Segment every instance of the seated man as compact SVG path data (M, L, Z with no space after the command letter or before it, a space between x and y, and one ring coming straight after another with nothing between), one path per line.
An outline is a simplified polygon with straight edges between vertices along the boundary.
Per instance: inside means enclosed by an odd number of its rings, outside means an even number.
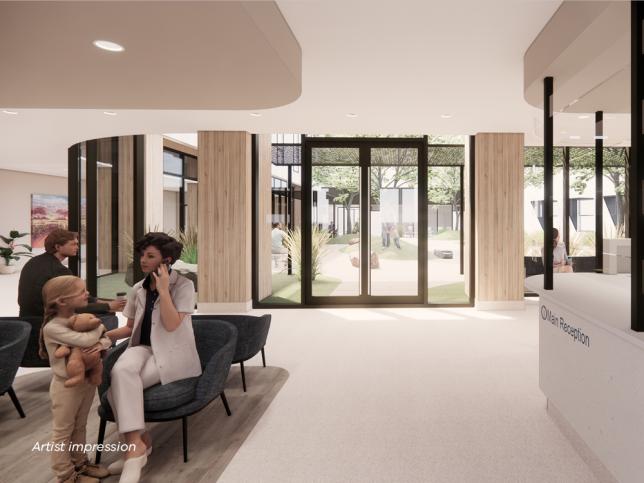
M288 235L281 229L281 225L278 223L273 223L272 226L273 228L271 233L272 243L272 254L285 254L289 252L284 245L284 240Z
M46 252L31 259L24 265L20 274L18 293L18 302L20 307L19 316L44 316L44 310L42 296L42 288L48 280L61 275L72 275L72 271L61 263L65 258L78 255L79 245L77 234L66 230L58 229L51 232L45 240L45 248ZM102 301L90 297L90 304L78 310L78 312L87 312L96 314L121 311L125 304L126 300Z

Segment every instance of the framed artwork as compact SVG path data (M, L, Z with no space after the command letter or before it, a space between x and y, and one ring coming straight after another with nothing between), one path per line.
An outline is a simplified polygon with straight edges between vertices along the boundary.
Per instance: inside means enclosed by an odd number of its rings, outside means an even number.
M55 229L67 229L68 225L68 197L63 195L36 194L32 194L31 201L31 244L33 248L43 248L45 239L49 233Z

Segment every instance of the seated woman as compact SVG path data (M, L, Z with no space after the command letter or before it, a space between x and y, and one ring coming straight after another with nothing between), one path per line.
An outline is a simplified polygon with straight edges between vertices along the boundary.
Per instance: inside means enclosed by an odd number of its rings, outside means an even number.
M158 383L165 384L178 380L198 376L202 373L200 361L196 347L190 314L194 311L195 295L193 283L169 267L180 257L183 246L165 233L148 233L134 245L135 252L139 254L142 271L147 274L145 279L134 285L123 312L127 319L127 325L106 333L113 340L130 337L128 347L115 364L111 373L111 385L107 394L119 431L131 449L125 455L125 459L115 462L107 468L115 475L122 471L120 482L136 483L151 451L151 439L145 430L143 390Z
M566 252L566 248L564 243L560 242L560 238L558 229L553 228L553 272L560 273L570 273L574 271Z

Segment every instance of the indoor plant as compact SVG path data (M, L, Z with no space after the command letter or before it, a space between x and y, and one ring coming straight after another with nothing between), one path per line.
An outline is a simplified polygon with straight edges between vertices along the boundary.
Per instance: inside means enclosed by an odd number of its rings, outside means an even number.
M27 235L29 233L20 233L16 230L11 230L8 237L0 236L0 238L6 246L4 247L0 247L0 255L5 263L0 262L0 274L8 274L16 272L16 268L14 261L19 260L21 256L32 257L32 246L25 244L16 244L15 240ZM24 249L23 251L15 251L18 246Z

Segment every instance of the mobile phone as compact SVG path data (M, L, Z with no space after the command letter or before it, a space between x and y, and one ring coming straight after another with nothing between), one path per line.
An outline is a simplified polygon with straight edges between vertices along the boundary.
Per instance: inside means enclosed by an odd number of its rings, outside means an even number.
M165 265L168 271L169 274L171 270L171 259L169 258L167 258L163 260L162 264ZM160 266L162 265L159 265L159 266L156 270L157 275L161 274L160 273Z

